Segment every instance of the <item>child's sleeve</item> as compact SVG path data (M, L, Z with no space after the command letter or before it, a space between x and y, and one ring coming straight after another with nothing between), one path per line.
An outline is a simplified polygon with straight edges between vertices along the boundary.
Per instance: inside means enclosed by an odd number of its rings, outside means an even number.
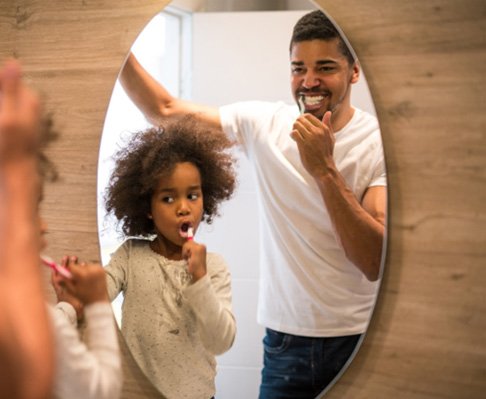
M56 342L57 364L55 387L55 396L73 399L115 399L120 396L122 384L122 367L116 328L111 306L108 302L98 302L86 306L85 311L86 324L85 337L85 342L81 341L78 332L67 320L64 315L51 308L51 314L53 318Z
M105 268L105 270L107 281L107 288L110 301L113 301L117 297L120 292L125 290L126 288L128 276L128 266L129 256L130 242L126 240L115 252L112 256L108 264Z
M54 305L54 310L59 314L66 318L66 319L73 327L77 327L77 316L76 311L72 305L70 303L61 301Z
M198 324L200 337L206 349L215 355L219 355L230 349L234 341L236 333L236 324L231 305L232 298L231 287L231 277L223 257L211 253L212 257L208 256L207 274L198 281L187 288L184 293L196 316Z

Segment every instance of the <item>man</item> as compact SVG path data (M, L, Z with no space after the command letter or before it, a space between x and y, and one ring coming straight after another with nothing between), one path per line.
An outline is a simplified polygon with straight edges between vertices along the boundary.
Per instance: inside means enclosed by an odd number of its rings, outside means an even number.
M121 74L121 82L125 90L150 121L156 125L165 118L194 112L200 121L222 129L240 144L253 163L262 206L261 229L262 245L258 321L266 327L264 363L260 393L260 398L313 398L326 387L343 367L367 326L377 291L376 281L379 277L386 215L386 176L379 128L375 117L350 106L351 86L359 80L360 68L336 29L321 11L313 11L302 17L295 26L290 45L291 85L293 95L303 114L299 116L299 108L281 103L243 102L214 109L175 98L146 73L131 54Z

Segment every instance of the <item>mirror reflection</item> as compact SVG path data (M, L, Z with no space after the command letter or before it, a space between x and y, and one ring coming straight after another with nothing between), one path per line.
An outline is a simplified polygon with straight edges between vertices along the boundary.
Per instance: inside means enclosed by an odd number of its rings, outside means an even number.
M115 222L105 216L103 196L113 168L110 156L130 139L133 133L151 127L146 118L156 125L170 119L157 113L167 106L182 113L200 111L205 122L220 127L240 144L234 152L238 160L238 188L232 200L222 204L219 217L210 225L200 223L193 240L225 258L231 275L232 311L237 323L237 335L231 349L217 357L216 390L218 397L259 397L282 397L278 390L294 397L315 397L341 369L356 348L368 324L378 289L386 208L386 176L379 128L364 77L358 65L337 38L320 39L307 31L313 21L306 21L291 48L289 65L289 44L293 25L310 10L242 13L199 13L187 15L172 8L154 18L137 40L121 77L125 88L118 82L113 94L105 124L100 153L99 186L100 237L104 265L126 238L115 233ZM307 362L300 350L303 344L333 351L340 362L333 370L326 370L327 362L320 364L315 377L322 382L316 386L304 379L311 376L309 370L283 363L279 356L291 355L300 364ZM170 36L171 29L189 34ZM264 32L247 27L267 27ZM136 105L127 100L126 93L130 94ZM155 112L150 100L159 103ZM146 365L141 368L153 379ZM322 28L323 21L318 19L316 25ZM115 302L121 304L123 299L121 295Z

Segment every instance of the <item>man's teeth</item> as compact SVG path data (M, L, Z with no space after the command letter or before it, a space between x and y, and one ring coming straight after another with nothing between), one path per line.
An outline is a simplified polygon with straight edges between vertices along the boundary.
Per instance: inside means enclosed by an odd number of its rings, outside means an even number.
M324 96L305 96L304 99L304 103L307 105L311 106L316 105L324 99Z

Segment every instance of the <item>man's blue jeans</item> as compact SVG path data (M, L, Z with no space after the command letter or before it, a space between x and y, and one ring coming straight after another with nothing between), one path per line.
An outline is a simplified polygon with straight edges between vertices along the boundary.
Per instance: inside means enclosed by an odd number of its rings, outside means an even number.
M325 338L316 338L297 336L278 332L267 328L266 335L263 340L264 350L264 366L262 372L262 381L260 387L260 399L314 399L321 393L340 371L354 350L361 336L357 335Z

